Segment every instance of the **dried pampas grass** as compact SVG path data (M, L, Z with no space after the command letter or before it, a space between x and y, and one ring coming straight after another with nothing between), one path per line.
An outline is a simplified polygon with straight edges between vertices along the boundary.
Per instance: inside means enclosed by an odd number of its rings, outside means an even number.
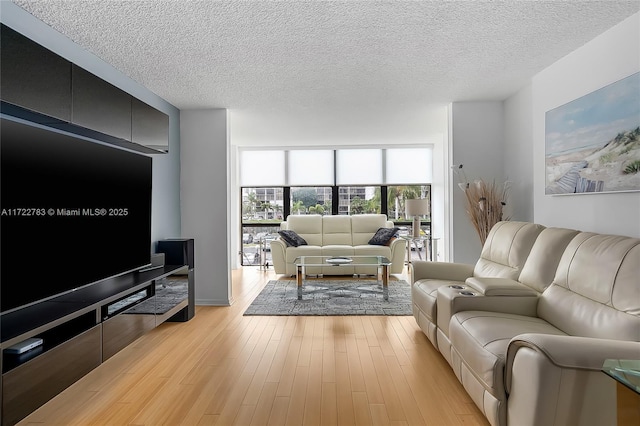
M484 245L490 230L497 222L504 220L509 220L509 218L503 218L503 207L505 206L509 188L508 182L500 186L493 182L489 184L482 180L477 180L472 183L459 183L460 188L464 191L466 198L466 211L481 240L481 245Z

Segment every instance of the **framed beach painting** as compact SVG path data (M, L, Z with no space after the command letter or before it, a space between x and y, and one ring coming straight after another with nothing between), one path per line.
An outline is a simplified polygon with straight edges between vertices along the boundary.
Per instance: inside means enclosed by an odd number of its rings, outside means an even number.
M545 163L546 171L545 194L568 194L640 191L640 72L639 72L549 111L545 115Z

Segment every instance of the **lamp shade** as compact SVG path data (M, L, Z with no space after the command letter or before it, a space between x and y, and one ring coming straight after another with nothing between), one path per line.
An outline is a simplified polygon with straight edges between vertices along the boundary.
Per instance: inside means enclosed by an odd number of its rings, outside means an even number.
M429 214L429 204L428 199L410 199L405 201L406 217L416 216L420 216L424 215Z

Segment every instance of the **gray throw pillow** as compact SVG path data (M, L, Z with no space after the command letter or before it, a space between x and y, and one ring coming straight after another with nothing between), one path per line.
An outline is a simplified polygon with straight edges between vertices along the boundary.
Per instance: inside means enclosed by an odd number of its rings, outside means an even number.
M392 228L379 228L373 237L369 240L368 244L373 245L388 245L389 241L396 236L397 232L398 232L399 228L396 227Z
M297 247L301 245L307 245L307 242L295 232L291 230L282 230L278 232L279 234L284 241L289 246Z

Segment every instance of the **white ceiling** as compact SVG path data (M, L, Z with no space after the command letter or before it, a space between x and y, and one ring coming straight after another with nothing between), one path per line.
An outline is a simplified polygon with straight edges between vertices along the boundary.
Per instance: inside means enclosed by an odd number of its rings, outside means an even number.
M295 108L344 109L376 106L399 107L473 100L502 100L526 85L532 76L616 24L640 10L640 1L529 1L483 2L461 1L341 1L333 2L209 1L165 0L146 1L86 0L12 0L18 5L171 103L181 109L222 107L241 110L274 110Z

